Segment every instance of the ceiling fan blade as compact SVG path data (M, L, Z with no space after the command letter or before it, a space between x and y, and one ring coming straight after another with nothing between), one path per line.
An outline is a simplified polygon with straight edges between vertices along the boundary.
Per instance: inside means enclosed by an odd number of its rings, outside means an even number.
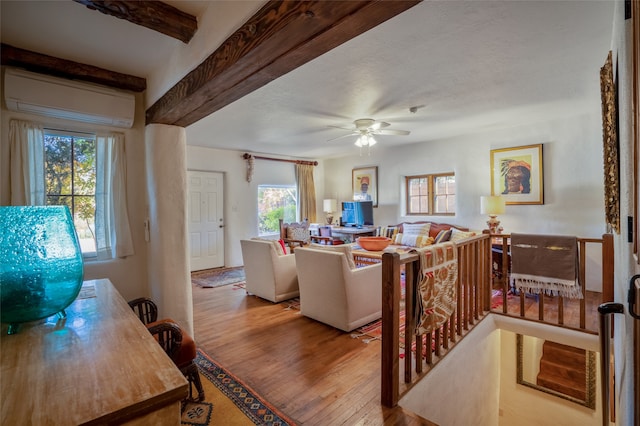
M370 129L374 130L378 130L382 128L384 128L390 126L390 123L380 121L376 121L371 127L370 125Z
M341 130L345 130L349 131L354 132L354 128L352 127L346 127L334 125L329 125L326 127L341 129Z
M359 133L351 133L349 134L348 134L340 136L327 140L327 142L329 142L344 138L348 137L355 136L359 135Z
M375 134L384 135L409 135L410 131L405 130L385 129L381 129L374 132Z

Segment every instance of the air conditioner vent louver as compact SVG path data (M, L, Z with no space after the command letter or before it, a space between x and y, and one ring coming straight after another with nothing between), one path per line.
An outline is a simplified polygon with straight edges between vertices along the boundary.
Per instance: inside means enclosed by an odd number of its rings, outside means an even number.
M129 128L133 125L135 110L135 95L99 86L13 69L6 69L5 74L5 83L4 88L6 105L9 110L38 114L56 118L72 120L110 126Z

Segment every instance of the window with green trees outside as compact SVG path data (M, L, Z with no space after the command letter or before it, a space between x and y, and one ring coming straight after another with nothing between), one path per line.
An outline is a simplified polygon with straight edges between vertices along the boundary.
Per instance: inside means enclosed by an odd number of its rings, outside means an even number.
M260 185L258 188L258 224L259 236L265 236L279 234L280 230L279 225L279 219L283 219L287 223L296 221L296 215L297 193L295 185L288 186Z

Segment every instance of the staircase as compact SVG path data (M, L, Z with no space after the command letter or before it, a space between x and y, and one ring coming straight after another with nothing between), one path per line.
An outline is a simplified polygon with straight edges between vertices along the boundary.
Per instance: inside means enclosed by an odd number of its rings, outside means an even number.
M578 399L583 401L586 400L586 350L564 345L546 340L543 346L543 353L540 362L540 366L539 373L537 377L537 384L544 387Z

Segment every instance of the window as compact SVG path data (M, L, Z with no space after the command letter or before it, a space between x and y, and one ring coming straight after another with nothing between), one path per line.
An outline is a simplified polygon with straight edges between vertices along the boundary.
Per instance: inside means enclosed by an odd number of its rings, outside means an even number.
M286 222L296 222L296 216L297 193L295 185L289 186L276 186L260 185L258 188L258 228L260 236L279 234L280 230L279 223L279 219L283 219Z
M45 205L67 205L73 217L81 248L84 257L96 257L95 219L96 203L95 197L96 181L96 139L94 135L61 133L45 129L44 141L45 153Z
M407 215L451 215L455 214L455 208L456 204L455 193L456 186L454 173L441 174L410 176L406 177L406 187Z

